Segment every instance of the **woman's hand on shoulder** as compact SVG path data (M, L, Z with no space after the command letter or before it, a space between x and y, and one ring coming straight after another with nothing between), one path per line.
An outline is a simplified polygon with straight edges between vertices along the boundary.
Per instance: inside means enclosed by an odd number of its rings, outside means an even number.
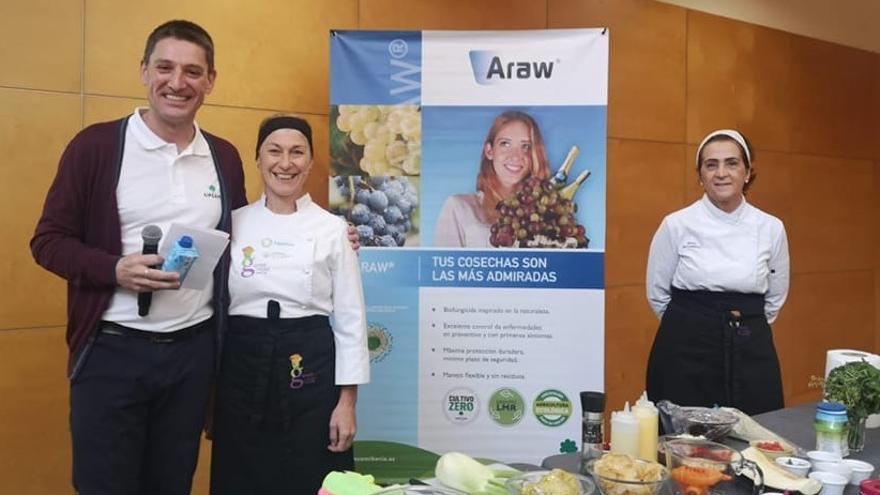
M360 246L358 233L354 225L348 222L347 227L347 238L353 250L356 252L358 251Z

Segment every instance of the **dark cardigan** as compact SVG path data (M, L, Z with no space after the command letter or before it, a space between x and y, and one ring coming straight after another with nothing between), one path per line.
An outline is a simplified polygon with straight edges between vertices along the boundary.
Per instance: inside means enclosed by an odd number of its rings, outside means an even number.
M127 118L116 121L96 124L83 130L70 142L61 158L56 176L47 194L43 211L30 244L33 255L38 264L68 281L68 306L67 341L69 350L68 373L72 378L94 334L116 288L115 267L121 255L121 230L116 197L116 188L121 164ZM218 229L231 233L231 210L246 205L243 170L238 152L231 143L203 131L211 149L221 189L222 213ZM214 272L215 281L213 301L218 329L222 328L228 300L227 288L228 250ZM218 345L221 332L217 331Z

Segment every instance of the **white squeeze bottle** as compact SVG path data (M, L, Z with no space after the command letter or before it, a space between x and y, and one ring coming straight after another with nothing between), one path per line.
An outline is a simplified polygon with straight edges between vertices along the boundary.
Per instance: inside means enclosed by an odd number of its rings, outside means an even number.
M612 412L611 421L611 452L621 454L628 454L634 458L638 457L639 445L639 422L635 415L631 412L629 402L626 402L624 410Z
M639 442L638 457L643 460L655 462L657 458L658 430L658 410L651 401L648 400L646 392L643 393L636 403L632 410L639 424Z

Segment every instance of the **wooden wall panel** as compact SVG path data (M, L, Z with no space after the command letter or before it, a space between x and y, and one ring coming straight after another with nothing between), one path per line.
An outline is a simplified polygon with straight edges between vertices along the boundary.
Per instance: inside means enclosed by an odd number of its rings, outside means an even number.
M0 19L0 69L0 86L4 86L70 92L80 92L82 53L82 1L33 0L26 2L4 2Z
M72 492L70 479L71 463L68 411L68 388L66 376L67 355L63 327L0 331L0 394L4 399L0 408L0 477L3 493L22 495L40 495Z
M880 55L874 55L873 70L871 77L873 83L872 86L872 101L871 114L875 119L880 113ZM880 125L874 124L871 140L874 144L873 151L873 156L875 160L880 160Z
M610 62L608 131L609 137L681 142L685 132L685 75L686 9L647 0L550 0L548 28L608 27L610 31Z
M402 0L359 0L359 29L378 30L465 30L542 29L547 27L547 0L482 0L478 2L467 0L422 1Z
M625 401L634 401L644 389L648 357L659 322L646 301L644 284L621 287L606 287L605 366L605 390L607 395L606 410L620 410Z
M356 0L313 2L306 0L278 0L244 3L233 0L225 0L204 4L200 2L184 3L168 0L153 2L147 11L134 4L97 0L87 4L85 79L86 91L93 94L138 97L143 94L137 70L148 33L159 24L171 18L186 18L197 22L212 35L215 45L215 60L218 76L214 90L206 101L216 104L266 109L287 108L309 113L328 113L329 29L356 29Z
M875 156L877 132L877 94L874 88L878 55L821 41L792 36L792 70L791 81L798 81L789 88L794 101L792 143L792 152L851 158L870 158Z
M774 338L782 367L784 388L787 404L793 404L816 398L818 394L806 386L811 375L824 375L825 354L828 349L846 348L872 350L874 343L874 273L870 270L858 270L794 275L788 300L774 326Z
M757 175L747 195L747 200L760 209L781 219L786 226L793 220L793 205L800 192L795 189L794 182L794 176L800 173L796 162L791 154L765 151L758 148L755 152L754 170ZM795 262L794 269L800 269ZM696 172L692 173L696 176Z
M785 151L791 150L792 119L794 112L791 88L791 35L754 25L691 11L688 15L687 76L687 142L697 145L707 133L720 128L735 128L745 133L755 148Z
M65 320L66 303L62 280L35 264L30 251L29 243L41 212L46 192L55 175L60 157L69 139L78 132L80 123L80 98L74 95L5 89L0 88L0 150L4 150L0 173L0 222L4 227L4 242L0 243L0 278L5 282L0 285L0 328L14 328L30 326L61 325Z
M796 194L792 197L790 221L786 221L791 251L793 268L799 273L873 269L874 264L875 223L872 217L873 206L876 201L873 185L874 166L872 162L799 155L793 155L791 159L793 169L791 187Z
M210 476L211 454L211 441L206 440L203 434L200 445L200 450L197 468L193 478L192 494L201 495L206 495L210 493Z
M133 113L137 107L146 107L148 103L146 99L116 97L94 96L85 96L83 103L83 128L96 123L116 120L128 116Z
M875 237L873 243L873 265L875 277L874 292L875 325L874 346L875 352L880 352L880 201L872 201L872 209L873 221L872 228ZM877 198L880 193L880 161L875 161L873 165L874 178L873 185L873 192L872 197Z
M685 187L681 170L682 164L685 160L685 146L681 144L672 144L631 140L609 139L607 164L608 170L608 194L606 244L606 287L622 285L644 284L647 258L650 242L663 217L685 205L683 200Z

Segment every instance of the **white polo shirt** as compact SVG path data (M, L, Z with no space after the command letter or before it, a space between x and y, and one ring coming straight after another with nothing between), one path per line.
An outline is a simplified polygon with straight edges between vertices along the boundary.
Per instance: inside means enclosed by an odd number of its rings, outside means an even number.
M146 108L136 108L128 123L121 171L116 191L122 235L122 255L140 253L144 244L140 233L145 225L154 224L167 233L171 222L205 228L215 228L219 223L222 207L218 178L208 144L196 123L194 140L179 153L175 144L166 142L150 130L140 115ZM168 332L188 327L210 318L213 313L212 302L213 282L201 290L184 289L155 291L153 295L149 315L138 317L137 292L117 287L109 305L102 318L126 326L147 331Z

